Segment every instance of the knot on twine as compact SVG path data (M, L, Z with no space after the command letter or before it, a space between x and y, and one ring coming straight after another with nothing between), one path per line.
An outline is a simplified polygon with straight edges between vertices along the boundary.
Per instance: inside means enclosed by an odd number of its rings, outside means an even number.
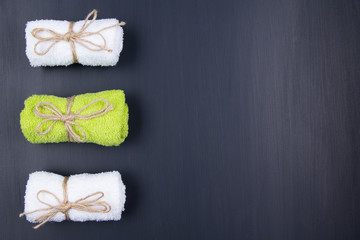
M63 123L65 123L69 121L73 121L75 119L75 115L74 115L71 113L68 114L70 115L63 115L60 117L60 121Z
M64 204L58 208L61 213L66 214L72 207L72 203L68 202Z
M63 183L63 202L53 193L49 191L45 190L41 190L37 193L36 197L39 202L49 207L40 209L32 211L20 213L19 217L22 217L26 215L38 212L47 211L47 212L40 216L33 221L39 224L32 228L37 229L46 223L58 213L63 213L68 221L70 219L68 213L70 209L87 212L94 213L107 213L111 210L111 206L105 201L98 201L104 197L104 193L99 191L88 195L83 198L77 200L73 202L68 201L67 184L69 177L65 177ZM39 197L40 193L51 195L58 203L58 205L53 205L43 201ZM88 200L90 198L96 196L96 198Z
M73 41L73 36L74 36L73 32L68 32L63 35L63 39L68 42Z
M52 47L56 44L61 41L66 41L70 43L70 45L73 57L73 60L76 64L78 61L75 48L75 43L79 44L87 49L91 51L105 51L112 52L112 49L108 49L106 46L106 40L101 33L102 31L118 26L124 26L126 23L122 21L122 22L106 27L94 32L90 32L85 30L97 19L97 10L94 9L92 12L90 12L86 18L84 23L81 28L78 32L74 32L73 29L74 22L69 22L69 29L67 33L61 34L54 31L50 29L44 28L34 28L31 32L32 36L39 41L34 45L34 52L38 55L44 55L49 52ZM93 35L98 35L102 40L104 44L97 44L84 38L88 37ZM38 45L44 42L52 42L48 48L41 52L37 50ZM42 37L40 33L47 33L51 35L48 37ZM89 18L92 16L94 17L89 21Z
M47 102L40 102L35 106L34 110L34 114L40 118L46 119L40 122L36 129L36 133L40 135L46 135L53 127L58 120L64 124L67 136L68 141L82 142L86 141L87 138L85 133L81 126L77 123L73 121L77 119L82 120L87 120L98 117L104 115L110 111L114 108L112 104L106 99L101 98L94 100L79 110L78 112L74 113L71 112L71 108L75 98L75 96L70 97L72 98L67 98L67 103L66 112L64 115L54 104ZM105 102L105 106L99 110L86 115L80 115L80 113L89 107L98 102ZM50 125L45 131L41 132L40 129L43 124L49 121L53 121ZM52 114L45 114L40 112L40 108L46 109L52 112ZM82 137L74 131L73 126L76 126L80 130Z

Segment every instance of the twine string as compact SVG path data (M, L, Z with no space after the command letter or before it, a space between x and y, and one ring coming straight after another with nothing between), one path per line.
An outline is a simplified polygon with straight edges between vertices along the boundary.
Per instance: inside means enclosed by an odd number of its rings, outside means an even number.
M85 142L87 138L85 133L82 127L77 123L73 120L79 119L80 120L87 120L104 115L115 108L111 105L107 99L102 98L96 99L91 102L79 110L78 112L74 113L71 112L71 108L74 102L75 96L71 96L73 97L67 98L67 103L66 112L64 115L56 106L49 102L40 102L35 106L34 110L34 114L40 118L43 118L44 120L40 122L36 129L36 133L40 135L45 135L50 132L56 122L60 121L64 124L67 136L68 141L72 140L76 142ZM105 106L101 109L93 112L86 115L80 115L80 113L89 107L98 102L105 102ZM46 130L41 132L40 129L42 125L49 121L53 121ZM43 108L48 110L53 113L41 113L39 108ZM75 132L73 126L77 127L81 133L81 135Z
M81 28L78 32L74 32L73 29L74 22L69 22L69 30L65 34L61 34L54 31L50 29L44 28L34 28L31 32L32 36L38 40L34 46L34 52L38 55L42 56L48 53L54 45L61 41L65 41L69 42L71 49L73 57L74 62L77 63L78 59L76 54L75 43L80 45L91 51L105 51L112 52L112 49L108 49L106 46L107 43L105 38L101 33L102 31L118 26L124 26L126 23L122 21L121 22L101 29L97 31L91 32L87 32L86 29L96 20L97 16L97 10L94 10L88 14ZM94 35L97 35L102 39L103 43L101 44L97 44L84 38ZM38 45L44 42L52 42L49 47L44 50L39 52L37 49ZM43 33L47 33L51 35L47 37L39 36ZM92 15L94 17L90 20L89 20Z
M94 213L107 213L111 210L111 206L105 201L98 201L104 197L104 193L100 191L88 195L84 197L73 202L68 201L67 184L69 177L65 177L62 185L63 189L63 202L53 193L49 191L45 190L41 190L37 193L36 197L39 202L49 207L46 208L39 209L32 211L24 212L19 215L19 217L38 212L46 211L48 212L41 215L33 221L40 224L38 224L32 228L37 229L46 223L54 217L58 213L63 213L68 221L70 218L68 212L71 209L87 212ZM47 194L53 197L57 201L58 205L53 205L46 202L40 199L40 194ZM95 196L98 196L90 201L88 199Z

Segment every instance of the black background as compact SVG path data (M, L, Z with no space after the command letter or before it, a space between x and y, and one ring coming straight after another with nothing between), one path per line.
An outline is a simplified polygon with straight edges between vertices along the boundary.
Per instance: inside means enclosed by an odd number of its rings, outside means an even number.
M178 0L77 1L71 0L0 0L0 104L1 109L0 120L0 239L264 239L268 240L291 239L360 239L360 88L360 1L342 0ZM65 97L88 92L95 92L109 89L121 89L125 91L130 112L130 135L120 147L107 148L92 144L58 144L34 145L27 142L20 131L19 116L25 99L32 94L51 94ZM38 230L18 215L23 209L23 198L28 174L38 170L51 171L66 175L87 172L92 173L111 170L119 170L127 187L126 209L120 222L49 223ZM69 67L31 68L25 54L24 28L27 20L44 19L82 20L94 8L99 10L99 19L113 17L126 21L124 48L117 67L104 68L73 65Z

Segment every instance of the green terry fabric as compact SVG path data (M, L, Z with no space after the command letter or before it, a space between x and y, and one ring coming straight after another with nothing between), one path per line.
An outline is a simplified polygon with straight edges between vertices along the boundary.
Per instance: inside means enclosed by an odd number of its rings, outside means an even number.
M70 112L75 113L95 99L103 98L108 100L114 107L114 109L101 116L87 120L75 119L74 122L78 123L84 131L86 135L86 143L94 143L105 146L118 146L124 141L128 134L128 107L125 101L125 95L123 91L119 90L111 90L95 93L89 93L76 96ZM25 100L25 106L20 115L20 122L22 131L26 139L32 143L56 143L68 141L64 124L60 121L57 121L49 132L45 135L41 135L37 134L36 129L40 122L44 120L35 115L33 111L36 105L40 102L48 102L54 104L64 115L66 111L67 99L65 98L48 95L34 95ZM80 115L86 115L99 110L105 106L105 102L97 102L80 113ZM41 126L40 132L45 131L53 121L48 121ZM82 137L81 131L75 126L72 126L75 132ZM48 109L41 108L39 112L52 114Z

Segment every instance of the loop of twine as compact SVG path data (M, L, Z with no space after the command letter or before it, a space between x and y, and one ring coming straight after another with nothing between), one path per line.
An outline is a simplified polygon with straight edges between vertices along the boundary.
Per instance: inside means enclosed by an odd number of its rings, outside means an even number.
M63 189L63 196L64 200L61 202L57 196L51 192L46 190L41 190L37 193L36 197L39 202L49 207L21 213L19 216L20 217L37 212L48 211L48 212L36 218L33 222L40 223L32 228L37 229L46 223L58 213L63 213L68 221L70 220L68 212L71 208L72 209L85 212L96 213L107 213L111 210L111 206L105 201L98 201L104 197L104 193L99 191L88 195L76 201L72 202L68 201L67 186L68 178L70 177L65 177L62 185ZM51 195L59 204L55 206L41 200L39 197L40 193ZM92 197L99 195L99 196L92 200L86 200ZM99 208L93 208L95 207L101 207Z
M67 98L67 105L66 112L64 115L56 106L49 102L40 102L35 106L34 110L34 114L40 118L46 119L40 122L36 129L36 133L40 135L46 135L52 128L57 121L60 121L64 124L67 136L68 141L74 140L76 142L83 142L87 140L86 135L84 131L80 125L73 120L77 119L84 120L88 120L94 118L99 117L114 109L113 105L106 99L101 98L94 100L79 110L78 112L74 113L71 112L71 108L75 98L75 96L70 97L72 98ZM95 103L102 101L107 104L101 109L86 115L80 115L80 113ZM40 129L43 124L49 121L53 121L50 125L45 131L41 132ZM48 110L52 112L52 114L45 114L40 112L39 108L43 108ZM73 128L73 125L77 127L80 130L82 137L75 132Z
M86 32L85 30L96 20L97 16L97 10L94 9L93 11L89 13L84 22L79 32L74 32L73 29L74 22L69 22L69 29L67 33L63 34L58 33L50 29L44 28L34 28L31 32L32 36L39 41L34 45L34 52L38 55L44 55L49 52L52 47L56 44L61 41L66 41L70 43L72 53L74 62L77 63L78 61L75 49L75 43L79 44L87 49L91 51L104 51L112 52L112 49L106 48L106 40L101 33L102 31L118 26L124 26L126 23L122 21L119 23L106 27L94 32ZM100 36L103 41L102 45L93 42L86 39L85 38L94 35ZM52 42L52 44L45 50L41 52L37 52L37 46L43 42ZM48 37L41 37L40 34L44 32L48 33L52 36ZM93 15L93 17L89 22L89 18Z

